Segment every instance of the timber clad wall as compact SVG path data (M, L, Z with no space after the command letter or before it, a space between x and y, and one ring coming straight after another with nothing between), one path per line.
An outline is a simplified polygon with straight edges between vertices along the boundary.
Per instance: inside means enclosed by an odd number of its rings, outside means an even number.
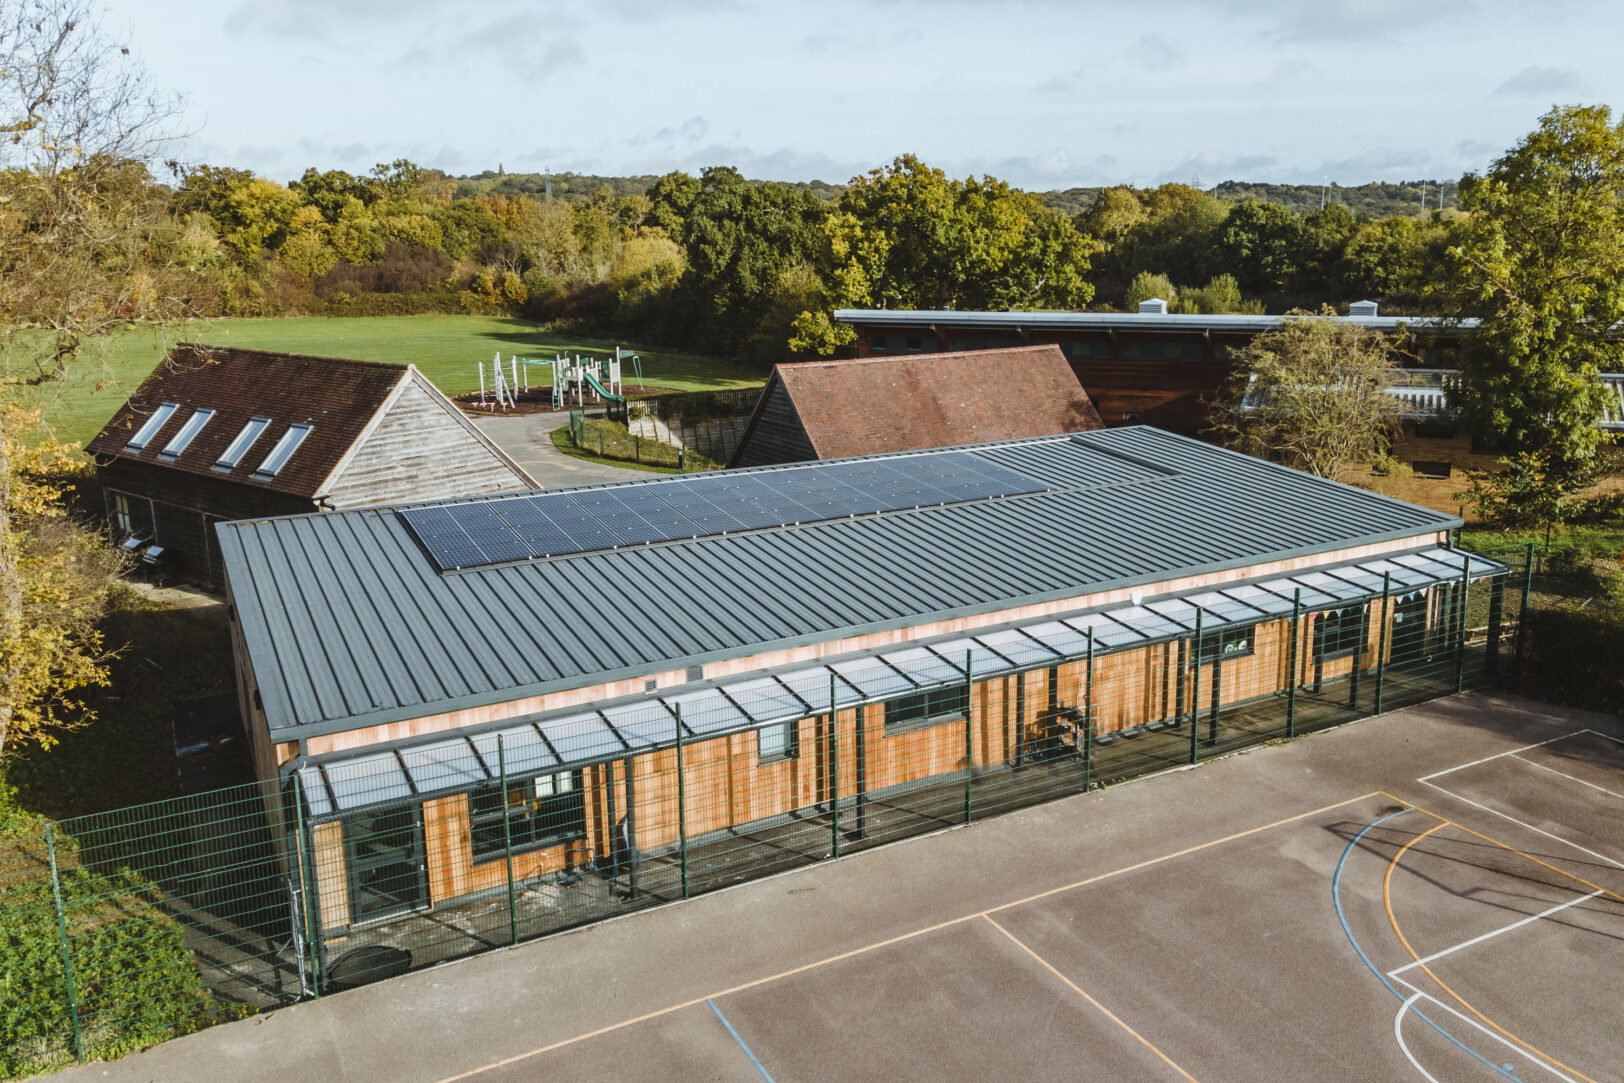
M689 841L806 811L829 801L836 773L842 802L932 780L950 780L966 768L966 721L960 717L886 734L883 702L838 711L832 742L826 713L795 722L797 754L760 763L758 732L751 731L684 744L684 785L678 790L676 749L666 749L580 769L585 813L582 839L513 855L513 876L523 880L565 871L620 853L627 819L634 849L645 856L670 851L679 845L679 792ZM1290 620L1253 625L1250 651L1198 665L1186 639L1096 656L1091 730L1098 739L1163 720L1206 716L1217 702L1226 707L1281 694L1290 686ZM1057 732L1075 724L1062 720L1066 712L1088 708L1087 662L1080 660L973 683L971 697L971 766L979 772L998 772L1019 761L1023 751L1052 744ZM423 802L429 902L436 906L506 885L506 860L472 860L468 794L452 794ZM1320 614L1303 614L1299 622L1296 684L1305 689L1376 669L1382 639L1379 601L1368 607L1362 647L1356 652L1317 658ZM350 925L341 823L329 822L315 829L323 921L330 931ZM1429 626L1443 622L1449 594L1448 588L1431 591Z
M455 415L443 398L432 395L420 384L423 379L416 371L386 408L382 420L364 439L328 487L327 504L336 508L408 502L515 490L528 487L511 466L481 442L470 421Z
M784 385L776 380L771 380L753 419L750 430L731 466L744 467L814 460L819 457L808 439Z

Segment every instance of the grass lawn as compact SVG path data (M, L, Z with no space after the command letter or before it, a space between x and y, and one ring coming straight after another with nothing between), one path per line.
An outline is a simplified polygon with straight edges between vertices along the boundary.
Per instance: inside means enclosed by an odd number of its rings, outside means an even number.
M550 358L563 351L611 353L616 342L554 334L542 324L517 318L450 315L339 318L311 317L194 321L168 328L163 341L150 329L133 329L123 334L94 356L86 357L65 383L48 386L32 394L60 441L86 443L157 364L167 343L186 341L367 360L414 363L445 392L454 394L479 388L476 367L500 351L504 357ZM765 374L746 367L698 355L640 348L636 344L620 343L641 355L644 378L650 385L696 391L760 385ZM531 384L546 382L541 369L531 369Z

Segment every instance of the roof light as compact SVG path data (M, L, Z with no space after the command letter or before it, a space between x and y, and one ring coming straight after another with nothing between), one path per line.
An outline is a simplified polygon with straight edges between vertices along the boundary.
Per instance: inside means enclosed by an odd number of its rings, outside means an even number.
M142 450L179 408L179 403L165 402L160 405L148 418L125 446L125 450L137 452Z
M312 429L312 425L305 423L292 423L283 434L252 476L260 480L269 480L274 479Z
M228 472L235 468L270 423L270 419L263 417L252 417L215 462L212 469L222 472Z
M173 461L187 448L196 436L217 412L210 408L198 408L190 415L180 429L159 454L159 459L163 461Z

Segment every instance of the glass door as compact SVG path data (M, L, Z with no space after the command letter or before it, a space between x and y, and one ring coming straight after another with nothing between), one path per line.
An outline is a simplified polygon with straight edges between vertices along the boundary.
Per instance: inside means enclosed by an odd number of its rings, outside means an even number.
M344 836L348 860L351 921L360 923L425 907L428 903L422 812L420 804L355 814L344 821Z

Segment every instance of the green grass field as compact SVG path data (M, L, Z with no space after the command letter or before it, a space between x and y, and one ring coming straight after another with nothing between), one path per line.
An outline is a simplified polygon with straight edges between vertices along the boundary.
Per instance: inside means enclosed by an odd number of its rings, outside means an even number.
M414 363L448 395L478 389L477 363L488 363L499 350L504 357L550 358L563 351L611 353L616 342L552 334L543 324L516 318L446 315L355 318L314 317L193 321L165 329L163 339L149 329L131 329L83 360L65 382L46 386L30 393L59 441L83 443L89 440L157 364L167 344L184 341L379 361ZM761 384L765 374L717 359L620 343L641 355L644 380L650 385L683 390L713 390ZM532 384L545 381L540 369L532 369Z

